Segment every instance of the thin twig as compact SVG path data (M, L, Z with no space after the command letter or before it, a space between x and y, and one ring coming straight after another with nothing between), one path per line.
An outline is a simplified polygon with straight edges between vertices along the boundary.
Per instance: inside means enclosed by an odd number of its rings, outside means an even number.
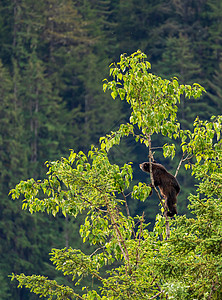
M177 176L180 168L183 162L187 161L185 160L190 160L193 156L194 155L191 156L187 155L184 159L184 156L185 152L184 154L183 152L182 157L179 163L175 173L175 178Z
M154 296L148 299L151 300L157 298L158 296L165 292L165 290L160 291L158 294L157 294Z
M126 210L128 218L130 217L130 213L126 198L127 197L122 190L121 193L123 196L125 203ZM136 237L136 235L134 230L132 227L132 233L134 237L135 239Z
M98 248L92 253L91 253L90 257L91 257L97 252L100 250L105 248L105 246L103 246Z
M142 225L144 221L144 213L143 211L142 218L140 221L140 227L139 238L139 242L136 252L137 252L136 255L136 264L137 266L140 259L139 251L138 248L140 248L141 240L142 228L143 230Z
M165 204L164 210L164 214L166 222L166 240L170 237L170 233L169 220L167 214L167 207Z
M94 206L95 209L101 212L106 213L107 213L107 210L102 209L98 207ZM83 197L81 197L81 199L92 206L93 206L92 202L91 202Z
M208 299L209 300L212 298L212 295L215 290L215 285L218 283L212 282L212 285L210 293Z
M179 163L174 176L176 177L178 173L180 168L183 161L184 156L184 152L182 155L182 157Z
M151 150L159 149L163 149L163 147L152 147Z
M121 193L124 199L126 210L128 218L129 216L130 218L130 213L126 198L126 197L123 191L121 189Z
M132 194L132 192L131 192L126 195L125 196L126 198Z

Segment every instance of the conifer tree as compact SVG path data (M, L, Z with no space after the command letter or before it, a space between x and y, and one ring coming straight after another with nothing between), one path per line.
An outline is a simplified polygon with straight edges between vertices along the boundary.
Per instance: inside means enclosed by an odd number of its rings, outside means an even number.
M211 102L212 110L214 110L221 111L222 107L222 101L221 103L222 97L221 81L222 79L222 61L221 63L220 61L218 70L216 70L214 75L213 78L214 79L213 81L209 81L209 85L211 89L211 91L209 94L209 95Z
M21 110L17 102L17 100L13 92L13 82L8 71L3 66L1 61L0 64L0 103L1 101L0 110L0 126L1 130L0 135L0 165L1 169L0 176L0 214L1 250L1 262L0 264L2 283L4 287L1 291L1 295L2 299L6 299L11 296L9 285L7 278L8 273L10 269L8 266L9 251L11 255L11 262L14 261L13 254L13 244L15 241L15 237L13 233L13 221L12 217L15 217L19 209L17 205L8 200L8 191L15 183L17 178L21 179L26 173L27 161L25 153L26 150L22 142L23 138L23 134L22 130L23 124L21 118Z
M162 59L157 65L156 69L159 69L161 74L162 75L170 79L170 75L176 77L182 82L190 83L194 80L198 80L200 72L200 65L195 60L195 56L192 52L191 47L191 43L188 37L182 33L177 37L168 37L166 44L166 51L162 54ZM191 102L189 106L185 105L185 100L182 96L180 106L179 119L184 129L189 127L195 117L196 112L204 105L203 101L199 101Z

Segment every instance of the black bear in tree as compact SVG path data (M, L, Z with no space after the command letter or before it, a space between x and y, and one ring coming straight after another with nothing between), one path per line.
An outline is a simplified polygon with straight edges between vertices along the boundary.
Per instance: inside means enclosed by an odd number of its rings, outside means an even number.
M159 188L160 192L162 196L166 201L167 206L169 211L168 210L167 214L169 217L173 217L177 212L176 204L177 202L177 195L178 195L180 191L180 187L178 182L176 178L166 170L164 166L155 162L152 162L152 170L154 182L154 186ZM143 162L140 166L140 167L142 171L150 173L150 163L148 162ZM150 194L151 195L152 193L152 189ZM153 187L151 183L150 185L152 187Z

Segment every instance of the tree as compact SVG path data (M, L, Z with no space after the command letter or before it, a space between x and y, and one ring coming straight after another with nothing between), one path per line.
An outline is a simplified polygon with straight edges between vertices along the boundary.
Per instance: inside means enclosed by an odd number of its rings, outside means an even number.
M222 64L220 61L219 66L219 70L217 71L215 71L215 75L213 77L214 80L209 82L209 84L211 88L211 93L209 93L209 96L212 103L212 106L216 108L217 110L221 110L221 105L222 91L220 85L221 80L222 76L222 71L221 73L222 68Z
M222 228L221 181L221 150L222 142L220 136L222 128L222 116L212 117L212 121L201 121L197 118L194 122L193 131L181 129L177 119L178 104L181 96L198 98L205 90L199 85L180 85L177 79L168 80L149 73L150 65L143 53L138 51L128 57L122 54L119 63L111 65L110 72L113 79L104 83L104 90L111 89L111 97L127 101L132 109L128 124L121 124L118 130L100 139L100 148L92 147L87 154L72 150L68 158L63 158L59 161L48 163L47 178L41 181L29 180L20 182L11 192L13 199L23 196L23 209L27 209L32 213L41 211L56 215L60 210L64 215L75 216L85 213L85 219L79 230L84 242L89 241L92 247L91 253L87 255L78 249L69 248L59 249L52 249L51 258L57 269L60 270L76 284L80 283L82 278L89 275L99 282L99 291L89 286L83 287L82 295L76 292L73 285L68 286L60 285L55 281L39 275L27 276L23 274L18 275L12 274L12 280L17 279L20 287L24 286L40 296L61 299L154 299L158 297L162 299L218 299L222 296L221 243ZM173 220L167 218L166 213L167 209L157 190L163 215L157 214L154 229L150 231L143 215L131 217L127 201L130 194L134 201L145 201L151 189L143 181L131 187L133 168L130 162L126 163L121 167L110 163L108 156L109 151L114 145L118 145L121 139L130 135L148 147L150 163L154 156L151 140L153 133L166 136L170 139L180 139L183 156L177 169L176 174L184 160L186 169L190 168L199 181L196 195L189 195L190 207L195 217L178 216ZM175 144L165 144L163 148L163 155L175 157Z
M57 224L50 222L50 219L42 215L21 214L21 207L18 202L13 202L8 196L8 191L18 182L24 177L28 177L28 166L33 166L32 173L35 167L34 163L28 160L30 152L27 146L27 134L24 117L24 112L20 95L21 83L21 79L18 75L16 66L14 67L15 73L13 78L0 61L0 92L1 96L0 101L0 124L1 128L0 141L0 166L1 164L0 181L0 236L1 240L0 245L1 258L0 269L0 275L2 282L1 294L0 299L6 299L10 298L17 299L25 299L24 291L13 289L8 278L8 274L13 270L18 273L23 271L32 273L38 269L38 272L51 273L47 255L51 247L49 245L55 245L55 240L62 244L60 240L55 235ZM40 107L44 106L40 100L45 101L46 94L48 90L41 77L41 66L37 64L35 70L30 65L30 78L26 77L27 90L25 94L30 96L30 101L35 100L41 102ZM32 86L34 91L39 92L38 97L31 97ZM33 75L36 84L31 85L30 81ZM50 142L50 139L45 139L45 143ZM40 88L40 80L44 89ZM43 124L39 121L40 129ZM49 108L43 109L48 112ZM53 115L57 116L54 110ZM48 228L47 233L44 227Z
M207 3L205 18L207 19L209 28L208 44L210 45L208 50L209 54L209 70L211 71L211 75L217 68L219 63L221 59L221 33L222 29L221 22L222 17L221 10L221 5L220 1L210 0L209 0L205 2Z
M85 12L83 8L86 4L71 0L54 0L33 2L29 0L3 0L0 5L0 25L1 47L0 54L3 64L0 65L0 76L1 80L0 89L1 98L0 113L1 117L0 150L1 179L0 190L0 257L0 275L4 280L0 288L1 299L26 299L35 297L34 295L28 296L28 291L12 288L10 281L7 277L13 270L19 274L22 270L27 274L31 274L35 271L54 278L52 269L48 262L48 253L51 247L61 247L75 243L79 239L79 235L72 236L79 223L59 215L56 219L41 215L21 214L21 208L19 202L13 202L8 196L8 191L23 178L35 177L41 179L46 170L43 166L46 159L53 160L67 153L69 148L86 147L112 128L114 119L118 120L121 116L118 109L119 103L110 102L108 96L102 97L101 81L104 77L105 69L109 60L103 49L104 44L102 30L98 24L98 19L92 14L95 26L90 27L89 12ZM101 3L100 8L104 7L103 15L107 17L106 6ZM55 233L59 227L60 234L59 239ZM96 105L100 105L101 113L96 109ZM98 42L98 31L101 37ZM97 25L96 33L92 34Z
M165 16L162 11L162 7L164 6L165 2L161 0L155 1L147 1L143 0L139 2L134 0L130 0L126 2L122 0L119 0L115 6L116 15L118 20L116 28L115 33L117 37L118 46L117 50L118 55L123 51L127 53L131 53L139 48L149 53L152 51L152 56L158 57L159 52L156 47L154 50L154 45L159 44L159 35L155 36L155 29L159 27L165 20Z
M23 122L21 119L21 110L17 102L16 96L13 92L13 81L7 69L3 67L1 60L0 63L0 110L0 124L1 128L0 141L0 164L1 168L0 175L0 228L1 244L0 249L1 253L0 274L2 281L3 288L1 291L0 299L5 299L10 298L11 294L7 280L7 276L10 271L9 265L11 264L16 265L15 261L21 253L20 248L16 254L14 248L15 243L20 244L22 238L24 237L22 227L21 231L17 229L16 242L15 241L15 237L14 233L15 229L15 221L17 218L20 206L7 199L9 189L13 187L16 183L16 178L22 179L22 176L26 176L26 165L27 167L26 151L22 142L23 140ZM21 218L20 223L24 222L25 214ZM7 255L10 255L10 261L7 261Z

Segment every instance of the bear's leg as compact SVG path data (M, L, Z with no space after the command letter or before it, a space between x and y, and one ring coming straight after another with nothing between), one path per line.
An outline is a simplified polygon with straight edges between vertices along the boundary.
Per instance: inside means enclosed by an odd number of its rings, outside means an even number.
M167 206L169 210L167 213L167 214L169 217L173 217L176 213L177 214L176 202L177 202L176 196L176 192L172 192L174 193L169 194L167 198Z

